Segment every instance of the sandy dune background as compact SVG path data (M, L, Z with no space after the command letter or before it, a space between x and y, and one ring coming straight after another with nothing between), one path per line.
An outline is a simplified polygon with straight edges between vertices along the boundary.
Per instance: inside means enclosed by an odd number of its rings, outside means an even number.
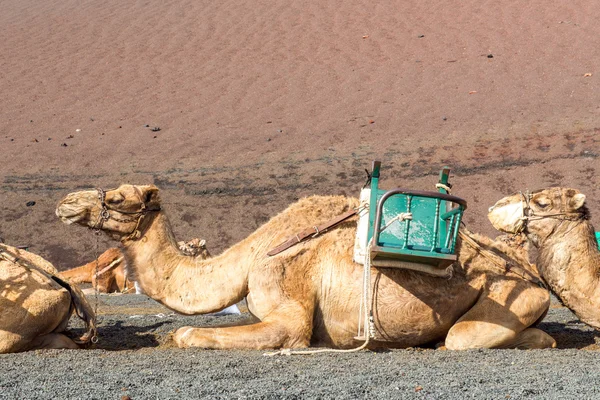
M447 2L398 0L329 2L321 0L300 3L281 0L193 1L4 0L0 14L0 237L12 245L26 245L64 269L86 262L112 243L81 228L64 226L53 214L57 201L68 192L82 188L116 186L122 183L155 183L159 188L178 238L204 237L214 254L241 239L295 199L312 194L358 194L373 159L383 160L382 186L432 189L441 165L452 166L454 193L470 202L465 220L470 230L496 235L486 218L486 210L496 200L515 191L557 185L578 188L586 194L597 227L600 213L600 62L600 9L595 1L451 1Z

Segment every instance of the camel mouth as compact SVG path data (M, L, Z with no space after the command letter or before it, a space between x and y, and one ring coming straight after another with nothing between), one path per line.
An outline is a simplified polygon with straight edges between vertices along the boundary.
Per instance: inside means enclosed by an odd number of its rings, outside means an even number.
M512 202L502 199L493 206L488 209L488 220L490 221L494 228L502 232L509 233L518 233L522 228L523 223L522 219L523 215L523 210L521 202Z
M77 213L60 207L56 209L55 213L58 218L64 223L68 225L72 225L71 224L80 222L82 220L83 216L81 213Z

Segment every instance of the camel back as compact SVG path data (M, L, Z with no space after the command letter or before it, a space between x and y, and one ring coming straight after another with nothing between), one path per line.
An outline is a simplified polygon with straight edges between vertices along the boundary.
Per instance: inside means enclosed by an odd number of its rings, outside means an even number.
M451 270L450 266L457 258L455 248L460 222L467 205L466 201L458 197L449 195L449 167L441 169L437 192L422 191L398 188L386 191L379 188L380 161L373 161L370 185L362 190L360 198L362 208L360 213L355 244L354 261L360 263L370 262L372 266L411 269L437 276L449 277Z

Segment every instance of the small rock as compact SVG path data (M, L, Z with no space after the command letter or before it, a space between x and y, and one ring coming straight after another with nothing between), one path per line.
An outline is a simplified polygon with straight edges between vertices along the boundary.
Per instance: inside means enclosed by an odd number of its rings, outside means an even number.
M277 132L281 133L284 131L282 129L278 129Z
M65 143L62 143L61 145L62 147L66 147L69 146Z
M151 130L151 131L156 132L160 131L161 129L160 127L156 126L157 127L153 127Z
M30 123L33 123L33 120L29 120Z
M26 204L27 207L31 207L35 205L37 203L34 201L28 201Z
M493 54L489 54L488 53L487 58L493 58L494 57Z
M120 129L123 127L121 126L117 127Z
M50 141L53 139L51 138L46 139L49 141Z
M13 142L14 140L14 138L11 138L10 141Z
M442 119L444 121L448 120L446 119L448 118L444 116Z
M266 141L269 142L271 141L271 138L267 138Z
M81 129L77 128L79 129L74 130L77 132L81 132Z
M72 135L70 135L66 138L69 139L74 138L74 136Z
M38 139L33 139L32 142L38 143L39 142Z
M154 139L158 138L156 137L158 136L153 136Z
M423 34L420 35L418 35L418 38L422 38L426 36Z
M92 117L90 117L90 121L92 121L93 123L94 119L93 117Z
M148 128L151 126L147 124L146 124L142 127Z

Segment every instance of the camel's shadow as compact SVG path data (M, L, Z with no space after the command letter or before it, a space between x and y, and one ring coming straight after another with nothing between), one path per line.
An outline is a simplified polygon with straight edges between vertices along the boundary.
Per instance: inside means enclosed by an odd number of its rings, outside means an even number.
M545 331L555 339L557 343L557 348L562 349L577 349L600 350L600 332L597 331L576 319L568 322L541 322L538 326L541 330Z
M98 342L90 346L91 349L99 349L112 351L125 350L132 350L144 348L152 348L167 345L170 340L170 335L165 330L165 326L169 325L169 321L161 321L146 326L134 325L129 325L120 321L116 321L109 324L99 326L97 332ZM79 328L74 328L69 331L75 336L81 335L84 331Z
M98 342L89 348L94 349L99 349L111 351L132 350L147 348L170 348L177 347L172 339L173 333L183 326L207 327L243 325L255 322L247 313L240 314L220 315L211 314L190 316L178 314L165 309L161 312L156 314L121 313L100 315L98 322ZM75 337L82 335L84 331L83 325L79 320L71 318L69 328L70 336Z

